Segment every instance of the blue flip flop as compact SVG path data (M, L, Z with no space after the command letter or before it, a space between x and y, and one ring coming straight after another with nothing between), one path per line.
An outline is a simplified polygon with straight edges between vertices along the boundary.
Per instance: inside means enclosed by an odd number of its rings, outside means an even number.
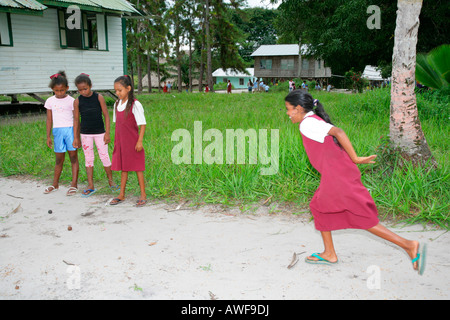
M419 249L422 248L421 251L421 253L417 253L417 255L413 260L412 258L412 263L418 262L418 271L419 275L423 275L423 274L425 270L426 260L427 248L427 244L425 243L423 244L419 244Z
M82 197L89 197L97 191L97 189L86 189L88 190L84 190L82 194ZM85 192L90 192L87 194L85 194Z
M314 253L310 255L320 260L314 260L308 259L308 257L305 258L305 262L307 263L314 264L321 264L330 265L334 265L338 263L338 261L334 262L332 262L321 257L320 257L318 253Z
M109 187L112 192L120 191L120 186L118 185L114 185L116 186L111 186Z

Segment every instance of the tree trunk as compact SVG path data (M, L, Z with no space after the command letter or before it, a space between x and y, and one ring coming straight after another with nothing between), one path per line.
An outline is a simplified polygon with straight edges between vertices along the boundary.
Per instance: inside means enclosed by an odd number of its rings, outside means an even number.
M193 93L192 92L192 45L191 34L189 34L189 76L188 74L189 82L189 92Z
M201 37L202 41L201 44L200 61L199 80L199 92L203 92L203 86L204 68L205 64L204 62L205 42L205 35L204 37L205 29L205 14L203 15L204 20L202 26L202 30Z
M150 51L147 56L147 64L148 80L148 87L149 85L148 92L151 93L152 93L152 89L151 72L151 58Z
M180 44L180 40L178 35L176 38L176 50L177 68L177 77L178 77L177 81L178 85L178 92L182 93L182 81L181 62ZM174 33L177 34L177 32Z
M420 163L422 164L432 157L431 153L423 133L418 115L415 92L416 45L419 26L419 16L422 4L422 0L398 0L398 6L393 54L392 71L391 103L390 110L390 135L391 143L394 149L400 150L402 156L407 160L412 160L415 164Z
M203 83L204 65L204 42L202 39L202 44L200 58L200 62L199 79L199 92L203 92Z
M137 67L138 85L138 94L141 94L142 92L142 58L140 53L138 51L137 60Z
M160 50L158 45L158 49L157 64L157 70L158 86L158 92L161 93L161 89L160 82L161 84L160 73Z
M209 11L210 7L209 0L206 0L205 13L205 29L206 35L207 57L207 83L209 88L211 92L214 92L213 84L212 71L212 61L210 32Z

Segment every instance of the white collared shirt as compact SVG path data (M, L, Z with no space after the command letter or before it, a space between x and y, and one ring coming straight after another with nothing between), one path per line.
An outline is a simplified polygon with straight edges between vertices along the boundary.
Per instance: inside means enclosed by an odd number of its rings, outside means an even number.
M132 112L135 117L138 126L142 125L146 125L146 120L144 114L144 110L142 104L137 100L136 100L132 109ZM117 106L117 111L121 112L125 110L127 103L127 101L126 101L122 103L122 100L120 100ZM114 107L113 117L113 121L115 124L116 120L115 108Z
M313 111L309 111L305 116L299 127L302 134L312 140L322 143L324 142L326 136L328 136L328 133L333 126L333 125L322 120L319 120L313 117L314 113Z

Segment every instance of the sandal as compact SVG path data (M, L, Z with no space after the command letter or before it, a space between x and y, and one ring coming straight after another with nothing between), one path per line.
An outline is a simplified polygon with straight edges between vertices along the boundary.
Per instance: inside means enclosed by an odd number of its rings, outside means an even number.
M112 192L119 191L120 191L120 187L119 185L115 185L113 186L109 186L109 187Z
M427 248L427 244L421 244L420 243L419 248L422 247L421 252L422 253L417 253L416 257L413 260L412 258L412 263L418 262L418 266L417 270L419 274L419 275L423 275L423 274L425 270L426 258Z
M145 200L138 200L136 203L136 207L143 207L147 202L146 198Z
M86 189L88 190L84 190L82 194L82 197L89 197L97 191L97 189Z
M126 200L124 200L117 198L113 198L115 199L111 200L109 204L112 205L117 205L122 202Z
M318 260L307 259L309 258L307 257L305 258L305 262L312 264L319 264L334 265L338 263L338 261L334 262L332 262L321 257L320 257L318 253L314 253L310 255L318 259Z
M72 196L76 194L78 190L76 187L70 187L67 192L66 195L68 196Z
M56 191L60 188L55 188L54 186L50 186L48 187L44 190L44 194L48 194L52 192Z

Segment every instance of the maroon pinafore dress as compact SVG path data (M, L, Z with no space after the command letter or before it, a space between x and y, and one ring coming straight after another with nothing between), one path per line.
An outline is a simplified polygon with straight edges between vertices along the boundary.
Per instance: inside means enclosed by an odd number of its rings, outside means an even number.
M339 146L334 141L333 136L327 135L323 143L312 140L302 134L303 144L309 159L313 167L321 174L321 178L319 187L316 191L310 203L310 208L313 215L316 229L320 231L328 231L351 228L360 229L368 229L373 227L379 223L377 208L369 192L363 185L361 181L361 174L357 165L353 163L346 151ZM313 115L314 118L323 121L319 116Z
M111 169L114 171L145 171L145 154L144 150L138 152L134 149L139 138L139 129L135 118L131 108L127 116L124 110L120 112L115 108L116 116L115 141L112 157L112 164Z

